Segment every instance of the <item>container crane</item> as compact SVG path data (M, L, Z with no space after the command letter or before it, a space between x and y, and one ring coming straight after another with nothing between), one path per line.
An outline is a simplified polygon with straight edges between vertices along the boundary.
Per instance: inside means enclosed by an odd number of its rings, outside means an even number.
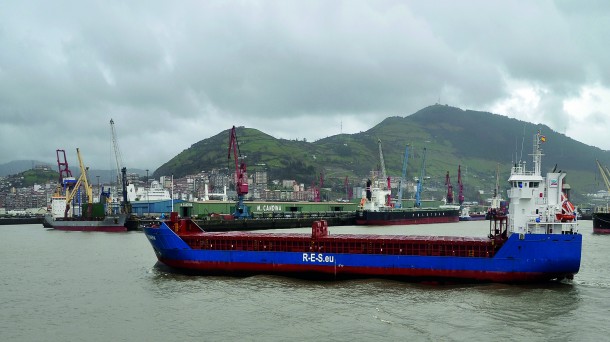
M405 149L405 153L403 161L402 172L402 176L399 181L398 191L397 198L395 205L396 208L402 208L403 189L405 185L406 177L407 166L408 160L408 144Z
M228 160L231 160L231 153L233 153L235 168L234 178L236 186L236 191L238 196L238 200L235 211L233 214L233 218L246 218L251 217L247 207L244 203L244 198L247 193L248 195L248 187L246 169L246 165L240 152L236 134L236 129L233 125L230 135L228 153Z
M452 204L453 202L453 186L451 183L450 177L449 175L449 171L447 171L446 176L445 185L447 186L446 203L448 204Z
M420 172L420 176L417 182L417 185L415 197L415 206L419 208L420 206L421 208L421 195L424 177L425 177L425 168L426 152L426 148L423 149L422 164Z
M119 148L118 141L113 119L110 120L112 140L115 156L117 171L117 184L120 184L122 188L122 192L121 213L125 213L127 214L131 213L131 205L128 201L127 190L128 183L126 175L126 167L123 167L123 162L121 153Z
M463 186L463 184L461 176L461 165L458 165L458 190L459 188L458 197L458 201L459 205L462 205L464 201Z

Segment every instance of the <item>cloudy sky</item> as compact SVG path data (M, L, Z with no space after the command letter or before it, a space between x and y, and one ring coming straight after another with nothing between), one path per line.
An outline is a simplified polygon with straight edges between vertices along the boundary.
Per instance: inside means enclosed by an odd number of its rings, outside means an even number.
M84 163L95 169L111 169L114 164L110 122L113 118L123 161L128 168L154 169L194 143L237 125L255 128L279 138L315 140L340 133L354 133L366 130L389 116L406 116L437 102L466 109L483 110L534 123L542 123L581 142L610 150L610 105L610 1L326 1L106 1L0 1L0 164L15 160L30 159L55 162L55 149L66 149L70 164L77 165L75 148L80 148Z

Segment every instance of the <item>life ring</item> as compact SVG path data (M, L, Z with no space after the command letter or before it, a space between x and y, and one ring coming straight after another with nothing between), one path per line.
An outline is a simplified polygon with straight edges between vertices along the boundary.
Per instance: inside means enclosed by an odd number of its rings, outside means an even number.
M360 207L363 207L365 202L365 198L362 198L360 202Z

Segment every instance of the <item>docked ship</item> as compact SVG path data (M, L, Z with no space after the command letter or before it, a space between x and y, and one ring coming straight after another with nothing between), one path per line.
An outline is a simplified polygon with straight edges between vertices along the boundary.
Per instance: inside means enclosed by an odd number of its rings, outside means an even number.
M87 178L87 170L82 161L78 147L77 151L81 172L78 180L73 177L67 163L64 150L57 150L57 155L60 177L56 191L51 200L50 212L45 215L43 223L44 228L71 231L92 231L115 232L123 232L127 230L125 225L128 215L124 213L112 213L109 203L111 193L101 191L99 203L93 203L92 189ZM124 177L126 171L122 170Z
M593 224L593 233L600 234L610 234L610 206L606 205L607 206L597 206L593 212L592 216ZM597 159L596 161L597 165L607 189L610 193L610 172L607 167L603 167Z
M231 274L236 275L266 273L332 279L355 277L387 277L410 281L429 280L443 282L494 282L521 283L571 279L580 269L582 237L578 232L578 224L562 203L562 186L565 173L548 173L545 178L540 174L541 163L540 134L537 134L534 147L534 171L526 171L522 162L512 167L509 181L512 187L508 192L511 208L510 216L496 215L490 223L490 234L486 237L419 236L346 234L330 234L324 220L313 223L311 234L293 233L230 232L214 233L204 231L190 219L178 219L177 213L172 213L171 219L157 226L145 227L144 232L160 263L176 270L206 274Z
M94 217L74 216L64 217L62 209L60 214L56 213L55 215L52 213L44 215L43 227L67 231L91 231L114 232L124 232L128 230L125 225L128 214L119 214L105 215Z
M597 207L595 211L594 211L592 215L593 225L593 233L598 234L610 234L610 210L606 207Z
M463 206L460 211L459 221L474 221L485 220L487 215L485 214L487 213L475 212L470 212L470 207L466 206Z
M128 192L128 200L131 202L137 201L146 202L152 202L168 200L172 199L171 195L169 191L163 187L159 181L153 180L148 188L140 187L136 189L133 184L129 184L127 188Z
M391 190L384 190L377 186L372 186L372 181L367 181L367 186L365 191L365 195L361 200L355 219L357 225L402 225L419 224L442 223L459 222L459 206L453 205L444 205L434 208L394 208L387 200Z

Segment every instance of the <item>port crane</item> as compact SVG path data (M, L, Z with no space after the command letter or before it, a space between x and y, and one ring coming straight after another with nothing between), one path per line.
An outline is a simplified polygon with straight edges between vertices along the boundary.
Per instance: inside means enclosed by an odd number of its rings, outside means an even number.
M607 167L604 168L600 163L599 160L596 159L596 163L598 167L601 174L603 180L606 186L607 191L610 192L610 169L609 171Z
M116 165L117 169L117 184L120 184L122 188L122 192L121 213L127 214L131 213L131 205L128 200L127 191L128 182L126 175L126 167L123 167L123 162L121 153L119 148L118 141L113 119L110 120L112 140L115 156Z
M344 182L345 189L346 193L346 199L351 202L353 195L352 189L349 188L349 180L348 176L346 176Z
M463 186L463 184L461 176L461 165L458 165L458 201L459 205L462 205L464 201Z
M406 175L408 159L408 144L405 149L405 153L403 161L402 172L402 176L399 181L397 198L396 200L395 207L398 208L402 208L403 189L405 185L406 179Z
M446 174L445 185L447 186L446 203L447 204L452 204L453 202L453 186L451 183L449 172L448 170Z
M422 160L422 164L420 172L420 176L418 180L417 181L417 185L415 197L415 207L421 207L421 194L423 185L423 181L425 176L425 168L426 152L426 148L424 148L423 151Z
M92 188L88 181L87 176L88 167L85 167L81 157L79 148L76 149L81 173L76 183L72 189L67 191L66 196L66 206L64 214L64 217L68 217L68 215L70 208L70 204L76 196L80 192L81 184L83 188L84 188L88 206L87 208L88 212L88 217L91 216L92 202Z
M321 192L324 185L324 176L323 172L320 172L319 179L319 187L316 193L315 203L316 202L320 202L321 200Z
M244 199L248 192L248 186L246 170L246 165L239 150L239 146L236 134L236 127L233 125L230 134L228 153L228 160L231 160L231 155L233 152L233 156L235 165L235 170L234 177L238 199L235 210L233 214L234 218L248 218L250 215L248 208L244 203Z
M387 182L386 184L386 188L388 192L386 198L386 205L390 207L391 199L391 188L390 177L387 176L386 171L385 165L382 148L382 144L380 139L378 139L379 156L380 160L380 164L382 175L382 180Z
M74 178L67 162L65 150L56 149L58 169L59 169L59 182L57 186L56 192L56 196L66 195L67 191L72 189L76 182L76 179Z

